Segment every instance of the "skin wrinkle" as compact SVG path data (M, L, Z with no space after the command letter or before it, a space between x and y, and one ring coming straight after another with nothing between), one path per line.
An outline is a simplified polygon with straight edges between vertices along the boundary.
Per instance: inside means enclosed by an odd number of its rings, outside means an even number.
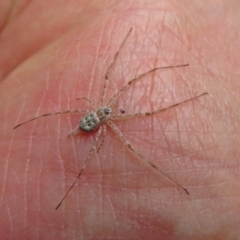
M178 111L176 111L175 115L177 128L176 128L177 130L178 142L180 146L180 154L178 154L182 156L182 159L186 158L184 157L183 146L181 139L180 126L179 127L178 115ZM187 166L185 161L183 161L184 163L184 168L187 169ZM181 110L182 109L178 110L181 111ZM183 116L183 114L180 115Z
M176 35L179 36L179 40L181 41L181 39L185 39L184 35L185 37L184 31L181 27L180 22L179 22L177 17L175 13L173 13L172 16L175 21L174 21L176 29L177 29L177 31ZM182 42L183 44L183 41Z
M13 222L14 222L10 211L10 207L7 205L6 204L7 214L9 219L10 227L11 236L12 238L12 233L14 232L13 229L14 231L14 226Z
M62 156L60 149L60 145L59 147L60 142L58 141L57 141L56 145L57 155L59 156L60 166L61 164L61 169L63 169L63 171L61 171L62 175L63 182L66 183L67 175L63 173L66 172L66 168ZM58 105L58 109L62 109L59 107L61 107L60 105L62 101L61 102L62 98L62 89L63 91L62 85L62 81L59 81L59 86L58 84L59 88L58 103L59 103ZM61 121L60 117L58 117L57 121L57 125L56 123L58 129L61 129ZM57 133L57 139L60 139L60 135L61 137L59 130Z
M101 162L99 158L99 156L96 152L98 151L96 150L93 154L93 156L94 160L93 158L94 164L95 162L98 167L100 172L101 178L102 176L102 174L101 174L103 171ZM98 149L98 146L96 146L96 149ZM101 135L99 139L103 136ZM104 127L103 130L104 132ZM101 152L101 149L100 150Z
M12 3L11 14L9 14L9 19L8 24L10 24L13 22L11 21L17 19L26 12L31 4L31 1L29 0L23 0L19 1L13 0Z
M197 224L197 228L200 229L201 229L202 224L201 223L199 217L197 216L197 212L192 208L194 207L191 207L191 206L190 204L191 210L192 209L192 215L193 215L195 220Z
M177 111L176 109L172 110L175 112L174 117L174 121L176 124L176 131L177 139L179 139L175 142L179 143L180 146L181 144L180 138L179 125L177 120L178 118ZM171 171L173 175L173 178L176 179L177 179L176 176L176 171L174 167L174 160L173 162L174 158L173 153L174 152L172 149L170 159L171 166L170 164L171 168ZM181 147L179 148L178 146L178 150L182 148ZM181 154L179 153L178 153L179 155ZM185 163L184 164L186 167Z
M151 205L150 191L151 188L149 187L146 189L148 190L147 199L148 205L150 209L150 214L149 214L151 218L154 216L153 212L152 203ZM146 181L148 182L147 178ZM150 185L149 182L148 184Z
M78 160L76 148L76 144L78 144L73 140L75 139L71 138L71 143L74 155L74 159L75 163L74 161L75 166L78 166L79 161ZM66 95L67 93L67 109L70 109L71 107L69 103L70 103L70 101L71 97L69 95L67 91ZM70 118L67 119L68 123L69 129L74 129L74 127Z
M33 136L34 128L36 127L36 123L33 123L33 127L31 129L30 135L28 143L27 159L26 164L24 180L24 198L25 208L26 209L29 207L27 207L28 205L27 192L28 179L29 173L29 166L31 161L29 157L30 155L31 157L33 142ZM46 95L44 91L42 98L40 99L40 103L38 108L36 112L37 112L37 116L39 114L40 110L41 109ZM27 211L25 210L24 213L24 227L27 228L28 224L28 218Z
M203 144L203 143L200 138L200 136L199 138L198 135L195 136L198 142L198 147L200 144L201 148L202 149L198 150L202 152L202 150L205 150Z
M23 183L24 201L24 215L23 213L24 228L27 228L28 224L27 213L27 211L26 211L28 207L27 193L28 176L29 170L29 166L30 160L29 156L31 156L32 147L33 133L33 127L30 133L29 142L28 146L27 155L28 157L26 158L25 171ZM26 232L24 233L25 237L26 237Z
M213 198L212 200L211 198L211 211L213 214L213 219L214 217L213 222L217 220L218 219L218 215L215 208L216 203Z
M101 209L100 208L101 212L100 210L101 214L101 217L100 218L102 219L101 223L105 222L103 221L104 217L103 215L104 213L104 209L103 211L104 207L103 208L104 205L103 200L103 196L104 196L102 193L101 196L97 199L99 199L99 205ZM103 192L103 188L101 185L99 188L101 190L98 190L102 192L101 193ZM94 154L96 153L96 148L94 151L95 153L93 153L93 156L95 156L98 154ZM94 159L93 159L91 160L96 160ZM102 174L101 177L102 179Z
M103 106L105 103L106 93L107 95L106 90L108 88L109 82L109 74L107 73L105 74L108 74L108 81L104 81L103 91L102 93L100 105ZM103 34L105 27L103 27L103 31L101 31L100 42L101 44L103 41ZM108 50L109 47L110 49L110 44L111 40L109 36L108 40L109 39L109 41L107 41L106 45ZM97 50L97 51L99 55L99 47ZM107 71L110 69L105 70ZM105 75L104 77L106 77Z
M76 147L77 141L76 143L72 137L71 139L71 144L73 151L74 154L75 166L79 166L79 160L77 154ZM69 117L68 119L68 126L70 126L70 129L74 129L73 125ZM67 92L67 101L68 103L67 108L70 109L69 103L71 98L69 96ZM83 226L82 221L79 220L80 216L79 214L78 216L78 222L80 222L80 227L82 230ZM76 194L77 198L77 202L80 202L80 195L78 194ZM78 188L77 191L79 192Z
M119 228L117 223L118 223L117 217L115 211L115 210L111 201L109 197L108 196L107 194L106 197L107 195L107 199L109 203L110 207L112 211L111 212L115 221L114 225L115 225L118 235L120 232Z
M81 214L78 214L77 217L77 221L79 224L80 229L83 229L83 223L81 219ZM78 160L77 155L76 149L76 145L73 144L74 143L72 139L72 144L72 145L74 149L74 154L76 161ZM76 199L77 197L77 202L80 202L80 198L79 189L77 189L77 194L78 192ZM79 164L76 164L77 167ZM79 211L79 208L78 209Z
M97 157L98 168L99 166L100 173L102 173L104 170L102 166L101 161L98 154L97 153L96 151L95 154L96 159ZM104 137L104 133L106 135L107 134L107 130L104 126L103 129L103 134L102 138ZM103 177L102 174L101 175L101 177ZM98 150L101 151L101 150L102 149ZM104 141L103 144L104 146Z
M102 30L100 34L102 34L98 37L100 37L97 45L96 51L94 55L94 58L92 67L90 77L90 79L94 79L94 76L97 68L99 56L100 51L100 47L103 39L103 32ZM90 81L89 89L93 89L93 81Z
M9 105L10 107L10 103L8 102L5 103L6 109L4 111L4 116L7 116L8 116L9 111L10 113ZM4 128L3 131L3 136L6 135L7 131L7 128ZM6 117L4 119L4 124L2 124L6 126L7 119Z
M13 147L14 138L14 136L10 141L8 151L7 150L8 154L6 156L6 163L4 168L5 170L3 174L4 175L3 178L3 186L1 196L1 205L3 202L3 198L6 191L7 176L9 171L9 161L11 153L12 145ZM23 108L21 108L20 111L20 113L17 119L18 119L21 113Z
M166 137L166 133L168 132L164 131L164 129L161 123L159 125L160 129L161 127L161 132L163 136L164 140L166 143L168 147L169 151L169 155L171 154L171 150L170 152L171 146L170 148L171 145L168 140L167 135Z
M9 170L9 163L10 155L12 147L14 140L14 136L10 141L9 146L8 153L6 157L6 161L4 174L3 181L3 185L1 197L1 206L3 203L3 198L6 191L6 183L7 177ZM13 229L13 225L11 219L12 221L11 215L9 209L10 209L8 204L6 204L6 208L8 209L7 213L8 211L10 222L9 220L10 224L10 229L14 230ZM21 114L21 111L20 112Z
M40 189L41 183L41 179L43 179L43 173L44 165L43 160L41 157L40 163L39 172L37 180L37 188L39 188L35 191L37 191L37 200L38 202L37 206L38 206L37 208L38 212L37 210L37 215L38 223L42 222L39 220L41 219L40 214L42 208L41 193L41 187ZM49 128L47 124L47 128L46 135L49 143L50 135L49 137L50 133L49 135ZM37 238L40 239L40 228L37 228ZM49 151L49 147L47 147L47 152ZM47 89L48 87L48 80L47 82Z
M161 52L162 46L162 39L163 41L162 35L159 39L159 41L155 42L153 38L148 38L150 39L151 45L155 46L158 51ZM163 15L163 20L161 24L161 26L156 26L160 28L158 29L162 29L158 31L161 31L165 26L165 12ZM156 67L157 65L159 61L159 60L157 57L154 62L156 63ZM162 55L161 54L161 58L162 60L162 57L165 62L165 57Z
M197 135L202 133L202 131L196 131L196 135L195 133L191 139L190 138L189 139L190 135L188 137L188 141L190 146L192 146L192 142L196 140L197 138L198 142L202 142L201 141L200 137L197 137L199 136ZM192 103L193 107L192 105L191 112L192 110L194 114L192 115L197 116L197 112L195 111L196 107L195 109L194 103ZM200 149L198 153L201 152L203 152L201 151L205 148L204 147L202 143L202 148ZM192 126L192 128L188 127L187 125L186 128L187 129L189 128L191 132L193 128L194 129L194 126ZM194 118L191 118L191 121L198 121L198 122L200 121ZM204 129L204 126L202 126L198 129ZM189 131L188 129L187 131Z

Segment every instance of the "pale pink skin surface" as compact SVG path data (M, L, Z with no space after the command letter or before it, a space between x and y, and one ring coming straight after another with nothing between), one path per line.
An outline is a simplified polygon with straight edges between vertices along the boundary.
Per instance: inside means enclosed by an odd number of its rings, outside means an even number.
M239 1L110 1L49 1L45 0L17 1L11 5L9 0L2 0L0 4L0 24L1 28L0 45L0 117L1 133L0 154L1 158L0 173L0 225L1 239L194 239L238 239L240 222L240 179L239 168L240 150L239 103L240 89L239 78L240 54ZM106 69L130 27L134 27L111 73L107 99L133 77L154 67L185 63L189 63L190 67L168 70L149 75L133 86L119 99L117 108L123 108L128 112L153 110L181 101L206 91L208 95L164 113L153 116L118 122L116 124L137 149L149 160L158 166L189 190L190 197L163 176L140 162L137 157L130 153L114 133L109 130L103 146L98 155L92 157L81 179L58 210L54 211L65 192L74 180L88 153L94 134L77 136L67 140L66 135L78 124L81 115L67 115L46 117L13 130L15 125L43 113L75 108L79 109L90 108L85 101L76 101L75 97L89 97L99 105Z

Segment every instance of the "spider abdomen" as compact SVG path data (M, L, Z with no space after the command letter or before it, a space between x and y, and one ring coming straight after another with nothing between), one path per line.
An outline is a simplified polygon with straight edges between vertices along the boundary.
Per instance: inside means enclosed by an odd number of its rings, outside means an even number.
M80 121L79 129L86 132L90 132L96 130L94 129L98 128L100 123L100 119L99 118L95 112L92 112L88 114L83 117Z

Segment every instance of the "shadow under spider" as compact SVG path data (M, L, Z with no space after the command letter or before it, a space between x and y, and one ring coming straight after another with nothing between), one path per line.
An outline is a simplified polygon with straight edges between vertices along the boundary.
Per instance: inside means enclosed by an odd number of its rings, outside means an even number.
M109 126L117 135L128 148L129 150L142 160L148 163L152 167L161 173L165 176L175 184L182 189L189 195L188 190L165 173L158 167L154 164L149 161L141 154L137 151L134 147L126 138L119 129L114 123L113 120L126 119L142 116L150 116L177 106L185 103L200 97L207 94L207 91L201 94L191 98L164 108L160 109L150 112L139 113L125 114L125 112L122 108L118 111L122 114L115 114L112 112L112 108L117 102L120 96L135 82L146 75L161 69L167 69L181 67L185 67L190 64L184 64L172 66L166 66L162 67L154 68L132 79L123 87L105 104L106 93L109 83L109 74L117 59L118 55L130 34L133 28L131 28L121 44L112 61L106 72L105 77L103 89L101 99L101 103L100 107L97 107L94 102L87 98L77 98L77 100L84 100L88 101L94 110L89 112L85 110L70 110L60 111L52 113L46 113L19 124L14 127L15 129L27 123L43 117L60 114L79 113L83 113L87 114L80 119L79 125L67 136L70 137L80 132L85 132L90 133L97 130L93 143L91 147L88 155L76 179L65 194L59 204L57 205L56 210L58 209L69 193L81 176L89 160L94 152L95 151L98 153L103 143L106 136L107 126Z

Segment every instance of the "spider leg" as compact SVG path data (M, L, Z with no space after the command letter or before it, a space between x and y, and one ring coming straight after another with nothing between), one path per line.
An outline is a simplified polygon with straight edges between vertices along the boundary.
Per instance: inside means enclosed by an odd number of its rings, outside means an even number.
M105 79L102 95L101 101L101 105L103 105L105 99L106 93L107 88L109 83L109 74L112 68L115 63L120 51L121 51L122 48L126 41L132 30L132 29L131 27L128 33L120 46L118 50L115 54L113 60L108 68L106 73L105 75Z
M85 100L89 102L95 109L96 107L95 103L91 100L85 97L80 97L82 98L76 98L76 100Z
M113 116L112 115L111 120L114 120L127 119L131 118L143 116L148 116L156 114L160 112L162 112L174 107L181 105L187 102L191 101L204 95L208 94L209 93L205 92L201 94L191 98L175 104L171 105L167 107L150 112L140 113L126 114Z
M160 172L175 184L179 187L182 188L189 196L189 193L186 188L185 188L169 176L155 165L149 161L144 158L144 156L139 153L126 138L115 124L110 120L106 122L112 129L120 138L127 147L136 155L141 159Z
M101 142L99 146L98 147L96 152L98 153L100 150L105 140L106 134L106 125L101 126L103 127L103 132Z
M14 127L13 129L15 129L27 123L43 117L54 115L65 114L74 113L72 114L79 113L84 113L88 112L85 110L64 110L66 111L61 111L53 113L46 113L42 115L35 117L29 120L19 124Z
M189 66L189 64L183 64L181 65L169 66L154 68L149 71L146 72L136 77L128 82L125 86L120 89L120 91L113 96L108 103L107 106L110 107L115 104L115 103L118 99L131 85L133 83L145 76L149 74L158 70L165 69L167 69L181 67Z
M76 179L65 194L64 196L58 205L57 204L56 210L58 209L69 193L75 185L81 176L86 167L87 164L91 157L94 152L94 151L96 148L96 146L99 140L100 135L101 135L103 130L102 127L103 126L100 126L98 131L95 137L95 139L92 145L88 155L84 163L82 168L79 173Z

